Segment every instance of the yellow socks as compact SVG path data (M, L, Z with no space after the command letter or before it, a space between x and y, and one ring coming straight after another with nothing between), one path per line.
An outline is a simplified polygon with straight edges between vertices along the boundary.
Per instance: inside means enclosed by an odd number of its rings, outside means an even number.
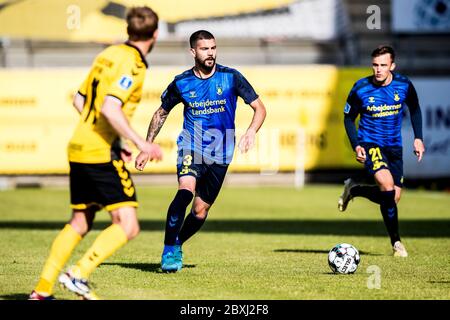
M45 264L38 283L35 289L36 292L45 295L51 295L53 291L53 287L58 275L70 256L73 250L82 238L73 228L70 224L66 224L64 228L62 229L53 242L49 256Z
M52 294L54 285L59 274L69 258L73 250L82 238L73 228L70 224L67 224L54 240L48 257L35 290L40 294L47 296ZM128 241L127 237L121 226L113 224L101 232L92 245L85 254L71 270L76 277L87 279L94 269Z
M87 279L97 266L100 264L125 244L128 240L123 228L117 224L113 224L101 232L92 245L85 254L71 270L75 277L79 277L85 279Z

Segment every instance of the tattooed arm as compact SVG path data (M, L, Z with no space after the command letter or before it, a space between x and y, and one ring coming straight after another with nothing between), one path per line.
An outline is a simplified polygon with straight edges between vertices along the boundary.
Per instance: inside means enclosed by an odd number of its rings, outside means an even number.
M152 144L154 140L158 134L168 116L169 112L164 109L160 106L155 112L149 125L147 136L147 141ZM135 161L135 168L140 171L142 171L149 159L149 154L144 152L140 152Z
M147 141L152 143L158 134L168 116L169 112L164 109L160 106L155 112L149 125L148 131L147 134Z

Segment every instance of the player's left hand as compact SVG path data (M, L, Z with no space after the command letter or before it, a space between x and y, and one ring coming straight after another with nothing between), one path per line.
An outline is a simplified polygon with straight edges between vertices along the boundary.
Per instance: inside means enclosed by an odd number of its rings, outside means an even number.
M425 151L425 147L423 141L420 139L415 139L414 142L414 152L415 154L418 158L418 162L420 162L422 158Z
M128 144L124 143L122 143L121 147L120 156L121 154L121 159L125 162L130 162L132 159L132 153L131 149Z
M241 152L241 153L245 153L254 146L256 133L254 130L250 129L241 137L241 138L238 146Z

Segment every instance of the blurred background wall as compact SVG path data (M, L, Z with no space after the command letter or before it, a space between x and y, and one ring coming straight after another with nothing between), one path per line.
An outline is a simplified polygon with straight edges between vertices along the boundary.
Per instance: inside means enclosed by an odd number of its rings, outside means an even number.
M68 171L66 160L66 144L78 119L70 104L72 98L95 56L106 46L126 40L125 10L132 5L149 5L160 15L160 40L148 58L150 67L145 84L143 99L132 123L143 136L153 112L159 107L159 96L174 76L192 65L187 39L191 33L199 29L209 30L216 36L218 47L218 63L237 68L249 79L267 106L268 116L254 150L246 156L236 154L231 173L256 173L268 181L274 181L280 173L308 182L341 182L346 175L361 172L361 167L355 162L342 122L345 99L354 82L371 73L371 51L380 44L391 44L397 51L397 71L411 78L419 94L424 122L424 134L427 151L424 161L418 166L412 152L412 130L406 115L403 128L406 185L436 188L449 188L450 174L450 0L294 0L210 1L202 0L180 1L170 0L130 1L1 0L0 5L0 174L4 177L66 175ZM178 107L169 118L158 139L167 155L162 163L148 166L146 173L156 174L175 173L175 139L181 127L182 108ZM240 100L237 121L238 128L245 129L252 116L251 110ZM256 177L240 175L248 180Z

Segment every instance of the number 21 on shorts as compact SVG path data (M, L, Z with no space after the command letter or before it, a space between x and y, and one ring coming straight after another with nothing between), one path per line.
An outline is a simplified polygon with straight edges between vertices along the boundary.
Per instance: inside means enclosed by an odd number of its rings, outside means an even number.
M387 164L385 162L381 161L383 158L379 147L373 147L369 149L369 155L371 156L371 160L373 164L373 170L378 170L382 165L387 166Z

